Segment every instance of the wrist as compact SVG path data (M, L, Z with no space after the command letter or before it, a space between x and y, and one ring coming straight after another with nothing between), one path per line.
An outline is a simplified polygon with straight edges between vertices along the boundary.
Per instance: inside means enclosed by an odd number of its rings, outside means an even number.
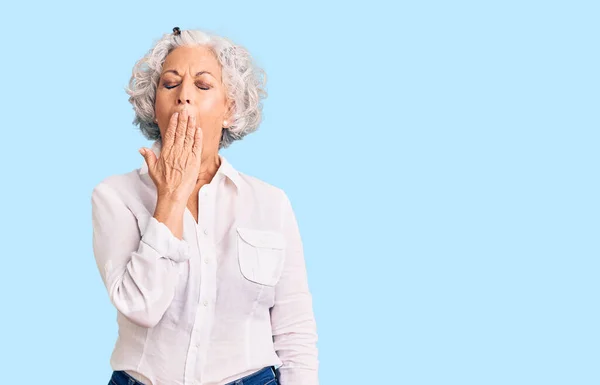
M162 204L160 205L169 206L182 206L184 207L184 209L187 204L187 199L184 199L181 195L174 193L159 193L157 197L157 205Z

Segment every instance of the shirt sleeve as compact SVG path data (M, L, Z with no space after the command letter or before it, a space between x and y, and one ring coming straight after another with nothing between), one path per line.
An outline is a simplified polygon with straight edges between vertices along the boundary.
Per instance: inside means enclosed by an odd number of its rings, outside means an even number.
M91 200L92 205L93 247L96 263L112 304L128 319L139 326L150 328L155 326L160 320L173 299L178 278L178 270L176 263L186 262L190 256L189 247L186 241L176 238L167 226L151 216L142 232L139 229L137 219L112 187L102 182L93 189Z
M282 230L286 239L285 263L281 277L275 288L275 302L271 310L271 319L273 338L275 350L283 364L279 369L281 385L318 385L318 350L316 344L318 339L315 320L312 305L312 297L309 290L302 242L296 218L290 202L285 192L282 202Z

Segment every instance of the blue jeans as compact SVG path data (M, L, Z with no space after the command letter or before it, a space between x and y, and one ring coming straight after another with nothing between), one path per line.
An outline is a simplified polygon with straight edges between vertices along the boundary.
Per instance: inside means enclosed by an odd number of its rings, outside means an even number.
M279 378L279 374L275 367L266 367L258 371L242 378L226 384L227 385L280 385L278 378ZM146 385L132 377L124 371L118 370L120 371L113 371L111 378L108 385Z

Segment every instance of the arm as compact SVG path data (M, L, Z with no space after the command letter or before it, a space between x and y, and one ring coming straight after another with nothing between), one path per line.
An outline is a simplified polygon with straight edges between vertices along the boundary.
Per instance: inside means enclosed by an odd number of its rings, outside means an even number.
M187 242L176 238L165 224L152 217L142 231L141 239L136 218L116 193L112 187L103 182L94 188L92 196L93 251L101 277L108 291L111 302L120 312L132 322L143 327L154 327L160 320L173 299L178 277L177 263L188 261L190 253Z
M316 346L317 338L316 324L312 307L312 297L309 291L303 248L298 226L291 204L285 192L282 202L282 230L286 239L285 264L281 277L275 289L275 303L271 311L271 322L275 350L283 365L279 368L281 385L318 385L318 351Z

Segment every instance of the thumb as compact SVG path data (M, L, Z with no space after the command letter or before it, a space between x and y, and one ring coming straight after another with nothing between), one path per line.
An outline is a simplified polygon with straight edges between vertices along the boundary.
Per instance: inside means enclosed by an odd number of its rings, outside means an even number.
M139 151L142 156L144 157L146 164L147 164L149 169L153 169L157 159L156 156L153 151L150 150L144 147L142 147Z

